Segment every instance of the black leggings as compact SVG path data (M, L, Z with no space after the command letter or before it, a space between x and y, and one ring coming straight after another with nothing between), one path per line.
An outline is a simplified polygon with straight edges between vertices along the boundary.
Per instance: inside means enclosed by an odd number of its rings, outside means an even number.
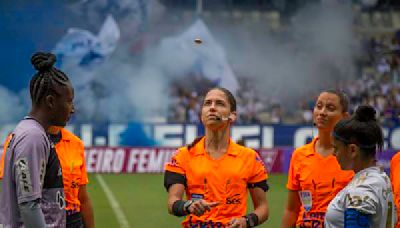
M83 228L84 226L81 214L80 212L78 212L71 214L67 213L66 222L66 227L69 228Z

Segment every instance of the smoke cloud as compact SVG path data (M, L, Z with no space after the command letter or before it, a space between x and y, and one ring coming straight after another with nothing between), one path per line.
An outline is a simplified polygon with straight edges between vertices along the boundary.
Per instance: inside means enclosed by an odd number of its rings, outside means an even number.
M358 53L359 48L353 33L353 17L350 4L336 4L326 3L310 5L301 8L291 20L291 24L284 32L276 33L270 32L264 22L254 25L220 27L214 29L216 37L226 42L221 42L226 48L228 55L236 73L243 77L249 77L256 81L256 89L265 96L272 97L286 103L294 103L301 96L310 92L335 86L335 81L354 78L356 73L354 58Z
M121 31L121 40L115 52L96 65L84 68L78 67L75 59L66 60L62 68L70 77L75 87L76 109L74 120L81 122L105 121L116 122L160 120L156 117L166 117L171 83L174 80L192 80L187 77L192 69L195 51L175 53L162 45L164 39L184 33L197 18L186 20L168 11L157 1L138 1L137 7L133 6L123 13L119 12L126 1L121 0L112 10L106 10L106 1L83 1L70 6L70 10L77 12L73 20L84 15L86 26L94 31L101 26L97 21L103 21L107 14L114 13ZM204 18L205 23L209 28L214 39L225 50L227 60L236 76L247 77L255 81L255 90L259 91L263 97L272 97L288 104L296 104L297 99L307 92L334 86L336 81L355 77L355 66L353 61L358 49L353 33L353 17L350 4L320 4L304 6L291 20L290 26L279 32L274 32L269 29L264 18L255 23L251 18L242 20L220 20L216 17ZM0 87L1 102L0 123L16 121L27 112L28 106L26 100L27 94L19 95ZM204 45L204 52L212 53L213 49ZM99 8L103 9L101 15Z

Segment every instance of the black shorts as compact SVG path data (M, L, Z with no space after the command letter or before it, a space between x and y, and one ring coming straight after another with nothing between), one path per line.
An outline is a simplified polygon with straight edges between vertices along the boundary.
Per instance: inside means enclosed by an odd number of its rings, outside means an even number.
M66 227L69 228L83 228L84 226L82 216L80 212L75 212L71 213L70 211L67 211L66 222Z

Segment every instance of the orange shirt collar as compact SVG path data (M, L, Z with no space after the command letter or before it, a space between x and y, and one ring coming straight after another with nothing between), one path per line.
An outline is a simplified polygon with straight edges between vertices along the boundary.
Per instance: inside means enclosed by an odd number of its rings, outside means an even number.
M63 128L61 130L61 141L71 141L73 138L71 134L66 130Z
M205 148L205 137L203 137L195 146L193 149L194 149L195 156L196 155L204 155L206 152L204 148ZM234 143L232 139L230 139L229 145L227 150L227 154L234 156L236 156L239 154L239 150L238 146Z
M318 137L314 137L316 138L313 138L311 142L307 145L311 148L307 150L305 150L306 154L305 154L307 157L313 155L317 154L316 153L315 149L316 143L318 139Z

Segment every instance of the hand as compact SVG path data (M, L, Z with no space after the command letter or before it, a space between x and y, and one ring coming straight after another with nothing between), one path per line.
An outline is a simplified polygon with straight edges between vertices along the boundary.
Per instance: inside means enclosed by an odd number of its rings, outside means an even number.
M231 219L229 223L228 224L228 228L247 228L246 219L242 217L238 218L235 218Z
M220 204L218 203L220 202L208 202L202 199L201 200L197 200L192 203L189 208L189 212L192 214L195 214L196 216L200 216L204 214L206 211L210 211L211 209L212 208Z

